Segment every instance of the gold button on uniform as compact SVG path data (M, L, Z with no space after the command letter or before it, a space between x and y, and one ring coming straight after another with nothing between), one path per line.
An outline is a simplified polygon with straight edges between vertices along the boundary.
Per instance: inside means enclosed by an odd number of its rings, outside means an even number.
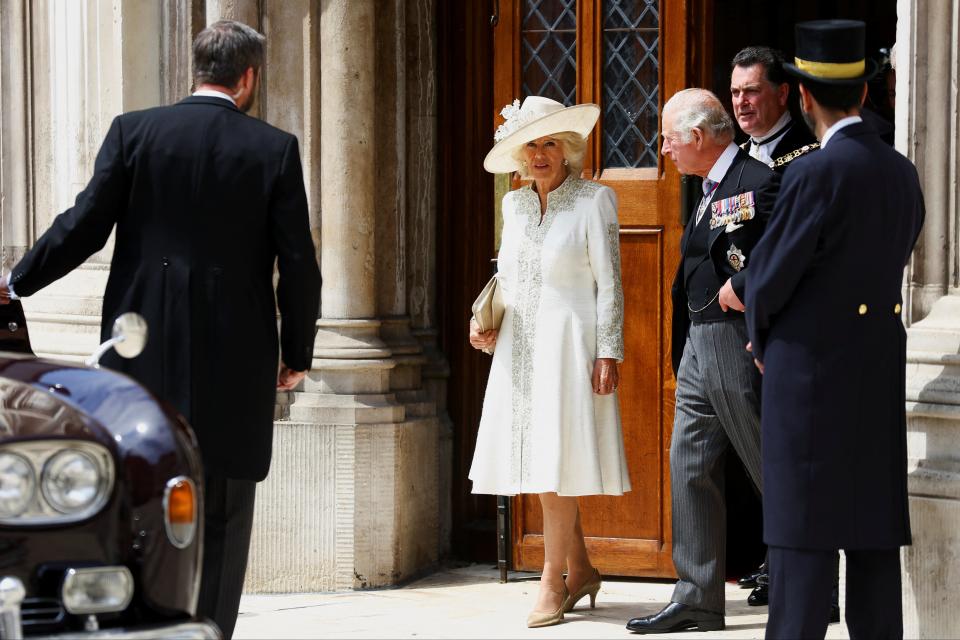
M900 314L902 308L900 303L897 303L894 308L894 313L896 314Z
M866 304L861 304L858 309L858 312L861 316L866 314L868 310L868 308Z

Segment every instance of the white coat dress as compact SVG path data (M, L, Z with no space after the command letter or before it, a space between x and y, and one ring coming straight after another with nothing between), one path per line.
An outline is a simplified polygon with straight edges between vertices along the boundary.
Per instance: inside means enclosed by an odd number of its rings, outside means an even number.
M546 212L541 223L539 198L532 185L507 193L503 200L503 230L498 262L498 277L506 308L495 349L485 396L473 462L469 475L475 493L506 495L552 492L562 495L618 495L630 490L617 395L596 395L591 385L595 358L623 359L623 308L616 196L611 189L591 181L570 177L549 195Z

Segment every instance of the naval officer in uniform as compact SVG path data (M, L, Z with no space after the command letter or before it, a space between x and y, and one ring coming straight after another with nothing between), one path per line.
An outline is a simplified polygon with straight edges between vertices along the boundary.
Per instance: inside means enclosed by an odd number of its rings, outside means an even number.
M911 542L907 492L905 393L906 336L901 317L902 275L923 223L924 204L916 169L904 156L890 148L860 116L860 104L876 65L864 57L865 23L855 20L824 20L796 25L796 58L786 69L799 78L802 111L820 141L820 151L794 161L787 172L767 231L753 252L746 298L746 314L754 357L764 376L762 404L762 454L764 537L769 548L770 598L767 638L824 638L828 622L835 553L843 548L847 558L846 617L851 637L902 638L900 547Z

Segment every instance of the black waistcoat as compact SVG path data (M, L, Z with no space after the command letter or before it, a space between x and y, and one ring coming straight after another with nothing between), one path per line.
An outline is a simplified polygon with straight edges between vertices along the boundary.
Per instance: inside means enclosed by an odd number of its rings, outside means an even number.
M684 259L684 280L686 284L687 299L691 308L695 310L701 310L717 293L722 283L718 279L713 263L709 255L709 206L700 222L694 227Z

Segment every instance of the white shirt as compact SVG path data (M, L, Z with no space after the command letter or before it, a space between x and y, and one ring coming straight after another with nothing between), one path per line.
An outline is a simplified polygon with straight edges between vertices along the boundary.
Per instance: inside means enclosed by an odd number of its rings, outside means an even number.
M733 162L740 148L734 143L730 142L708 173L707 178L712 181L718 183L722 181Z
M750 136L749 155L763 162L768 164L773 161L773 151L778 143L787 133L792 118L788 110L778 120L768 131L761 135L757 136ZM772 132L775 137L768 137Z
M204 89L195 91L192 95L194 96L209 97L215 97L227 100L236 106L236 102L233 97L225 93L214 90Z
M730 168L740 148L734 142L730 142L726 148L716 161L707 174L706 179L718 184L723 180ZM708 193L708 188L705 183L704 188L704 195L701 201L697 214L696 223L699 223L712 196L712 189Z
M862 118L859 116L848 116L836 122L830 127L826 131L823 136L820 143L820 150L824 149L829 141L837 131L849 125L862 122Z

